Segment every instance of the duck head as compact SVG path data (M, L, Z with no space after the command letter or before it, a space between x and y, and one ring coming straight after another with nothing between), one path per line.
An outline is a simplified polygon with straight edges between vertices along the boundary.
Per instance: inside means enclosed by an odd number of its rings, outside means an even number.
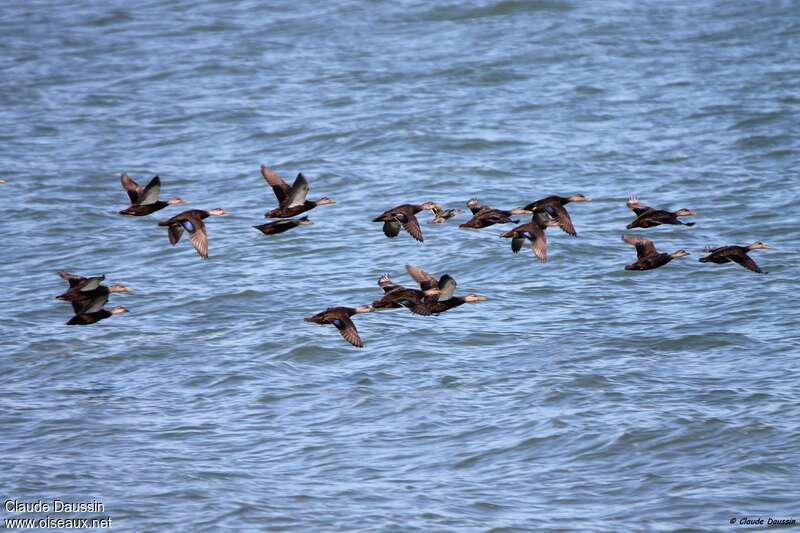
M172 205L183 204L187 203L186 201L179 197L172 197L167 200L167 204Z
M568 198L570 202L587 202L591 201L589 198L582 194L575 194L568 197Z
M464 297L464 301L467 302L475 302L486 301L489 299L486 297L481 295L473 294L469 294L465 296Z
M757 241L748 246L749 251L750 250L763 249L768 249L769 247L767 244L761 241Z
M373 312L374 310L373 306L367 305L362 305L364 306L359 306L355 308L354 309L356 314L361 313Z
M680 209L673 214L676 216L695 216L697 212L687 209L683 208L681 209Z
M420 203L420 207L424 210L431 210L435 208L439 208L440 210L441 206L440 205L436 203L431 201L428 201L421 204Z
M109 285L109 292L114 293L123 292L130 293L134 292L129 288L121 284L111 284L113 285Z
M208 211L209 215L214 216L227 216L231 214L228 211L223 208L215 208Z
M325 197L321 198L315 202L317 206L318 205L333 205L337 203L332 199Z
M129 312L129 311L126 307L122 306L117 306L113 308L110 311L111 314L119 314Z
M690 253L684 250L679 250L671 254L671 257L675 258L682 257L690 255Z
M312 224L313 222L306 216L303 217L297 220L299 225L303 225Z
M531 214L534 212L521 207L519 208L514 208L510 210L510 213L514 215L526 215Z

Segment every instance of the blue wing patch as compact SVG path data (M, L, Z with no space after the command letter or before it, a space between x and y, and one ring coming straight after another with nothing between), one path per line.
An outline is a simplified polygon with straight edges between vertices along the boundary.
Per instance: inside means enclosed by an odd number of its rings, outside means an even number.
M190 221L186 220L181 220L181 224L184 228L186 231L191 232L195 231L195 227Z

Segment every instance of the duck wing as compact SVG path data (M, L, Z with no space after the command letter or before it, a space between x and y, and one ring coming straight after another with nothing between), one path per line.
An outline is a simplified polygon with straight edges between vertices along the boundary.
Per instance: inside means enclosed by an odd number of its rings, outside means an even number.
M188 232L193 246L200 256L206 260L208 257L208 240L206 228L204 222L200 219L191 218L191 220L182 222L182 224ZM186 227L186 222L194 226L193 230Z
M737 253L738 254L731 254L726 256L729 260L733 261L747 269L757 273L764 273L758 266L755 262L749 255L742 253L741 254Z
M532 237L531 240L531 249L539 261L546 262L547 258L547 241L545 231L536 224L531 224L532 229L530 233Z
M170 242L173 246L177 244L182 236L184 230L182 225L178 224L173 224L168 226L168 235Z
M126 191L130 199L131 205L138 205L144 192L144 188L138 185L138 183L128 176L126 172L121 173L121 184Z
M631 245L635 246L637 253L637 258L641 260L657 255L659 255L652 241L641 236L623 235L622 240Z
M290 191L289 185L278 175L271 170L265 165L261 165L261 172L262 176L270 187L271 187L278 201L279 205L283 203L289 195Z
M420 286L424 291L432 287L436 286L437 282L430 274L413 265L407 264L405 267L408 273Z
M452 298L455 290L457 286L457 281L448 274L444 274L438 281L438 286L440 293L437 298L437 300L442 301L448 300Z
M364 345L352 320L349 317L343 316L332 319L331 322L338 330L341 336L348 342L354 346L362 348Z
M549 206L552 210L559 222L559 225L563 231L572 236L576 236L577 234L570 217L567 211L563 206L557 204L555 205L551 205Z
M140 196L139 205L149 205L157 202L160 193L161 185L159 176L155 176L147 185Z
M94 297L87 301L79 301L71 302L76 315L80 315L94 313L100 311L109 300L108 293L97 293Z
M404 229L416 240L420 242L424 241L421 229L415 215L410 210L397 217L401 222Z
M286 207L293 207L302 205L306 202L306 197L310 189L306 179L302 173L298 173L298 174L289 192L285 201L286 203Z

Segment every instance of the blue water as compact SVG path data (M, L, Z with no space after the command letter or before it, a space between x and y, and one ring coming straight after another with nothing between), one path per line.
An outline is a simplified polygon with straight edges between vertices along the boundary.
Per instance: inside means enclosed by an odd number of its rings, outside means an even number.
M0 328L0 498L21 500L101 501L115 529L125 531L564 531L726 531L733 517L800 518L800 423L797 207L800 190L800 5L794 2L363 1L287 2L165 0L157 2L13 2L0 4L0 149L3 319ZM538 263L527 248L513 256L499 226L473 232L458 229L466 214L439 226L423 223L424 245L404 233L389 241L371 219L396 204L431 200L462 209L470 196L500 208L518 207L548 194L576 194L594 199L568 206L579 237L549 229L549 262ZM385 272L408 286L405 263L457 279L458 291L490 298L431 318L393 309L354 317L366 347L361 351L344 342L334 329L302 321L327 306L367 304L381 296L375 281ZM625 272L635 253L619 239L632 217L624 201L635 193L649 206L696 209L695 226L638 230L667 252L683 248L693 254L650 272ZM311 183L309 198L331 197L338 203L308 212L314 223L269 237L253 229L276 200L258 173L263 162L289 179L301 170ZM65 286L56 271L100 274L135 291L110 298L131 311L87 327L66 327L70 307L53 299ZM207 218L210 260L199 259L186 237L174 248L156 222L187 208L226 208L232 216ZM162 177L162 199L178 195L190 202L140 219L116 215L129 204L118 180L123 170L143 184L155 173ZM705 245L748 244L760 239L771 247L751 255L768 274L696 262ZM1 510L2 518L38 516Z

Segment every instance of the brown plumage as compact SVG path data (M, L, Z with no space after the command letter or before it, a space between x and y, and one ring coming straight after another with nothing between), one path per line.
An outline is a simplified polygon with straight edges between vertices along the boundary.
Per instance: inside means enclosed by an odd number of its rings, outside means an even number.
M664 224L671 225L679 225L694 226L693 222L685 223L681 221L676 217L685 216L694 216L696 213L687 209L680 209L674 212L656 209L642 204L637 197L630 197L626 204L638 216L633 222L627 225L627 229L638 228L649 228Z
M576 194L569 197L551 196L535 201L525 206L525 209L535 213L542 211L546 213L551 217L559 222L559 225L563 231L572 236L576 236L577 234L569 214L564 206L571 202L591 201L582 194Z
M386 236L390 238L396 237L399 233L401 227L407 231L413 238L420 242L424 242L422 232L415 214L421 211L440 207L435 202L426 202L422 204L403 204L386 211L377 217L373 219L373 222L383 222L383 231Z
M648 270L657 268L669 263L672 259L689 255L689 253L683 250L679 250L671 254L658 252L652 241L643 237L630 235L623 235L622 240L636 248L637 256L637 261L631 264L625 266L625 270Z
M110 293L121 292L132 292L132 290L125 286L120 284L113 284L109 286L100 286L91 290L82 290L76 287L71 288L66 292L56 297L58 300L70 302L76 315L95 312L101 310L108 301Z
M356 308L340 307L335 307L329 308L315 315L303 318L305 321L320 324L327 324L334 325L345 340L354 346L361 348L364 345L351 318L355 314L374 311L370 306L361 306Z
M78 275L74 275L64 271L59 271L58 274L61 278L68 282L70 289L78 289L88 291L98 288L106 277L103 275L91 277L85 277Z
M457 208L449 209L445 210L437 206L431 210L434 218L428 221L429 224L440 224L462 213L463 211Z
M520 221L511 219L512 215L518 215L531 214L531 212L521 208L516 208L509 210L505 210L495 209L481 203L476 199L467 200L467 205L474 216L466 222L459 225L459 228L466 229L479 229L491 226L497 224L517 223Z
M220 208L216 208L208 211L195 209L185 211L167 220L160 221L158 226L164 226L168 227L168 234L170 242L173 246L180 240L184 230L188 232L194 248L202 258L208 258L208 238L204 220L210 216L225 216L229 214L225 209Z
M560 221L550 218L545 212L537 212L532 217L531 222L519 226L500 235L501 238L511 238L511 248L513 253L518 253L526 239L530 241L533 254L542 262L546 262L547 258L547 239L545 233L545 229L549 226L560 225Z
M278 201L278 207L264 214L265 218L290 218L312 209L320 205L327 205L336 204L334 200L324 197L315 201L305 200L310 189L309 185L303 174L299 172L291 188L285 180L265 165L261 165L261 174L265 181L272 189Z
M128 195L132 205L118 213L122 215L135 216L145 216L160 210L170 205L174 205L187 203L179 197L173 197L166 201L167 202L158 200L161 186L160 179L157 175L149 181L146 187L141 187L132 179L124 171L121 176L121 182Z
M746 247L733 245L720 247L716 248L706 247L705 251L710 254L698 260L703 263L708 262L719 264L734 262L749 270L758 273L764 273L755 262L748 254L749 250L768 249L768 245L760 241L758 241Z
M279 234L289 230L300 225L305 225L314 223L305 216L298 219L290 220L280 220L266 223L261 225L253 226L256 229L267 235Z
M438 314L459 306L468 302L486 301L488 299L482 295L471 294L463 296L452 296L457 285L456 281L448 274L444 274L438 279L416 266L410 265L406 265L406 269L409 274L419 285L423 292L433 289L438 289L438 294L423 297L422 303L431 314Z

